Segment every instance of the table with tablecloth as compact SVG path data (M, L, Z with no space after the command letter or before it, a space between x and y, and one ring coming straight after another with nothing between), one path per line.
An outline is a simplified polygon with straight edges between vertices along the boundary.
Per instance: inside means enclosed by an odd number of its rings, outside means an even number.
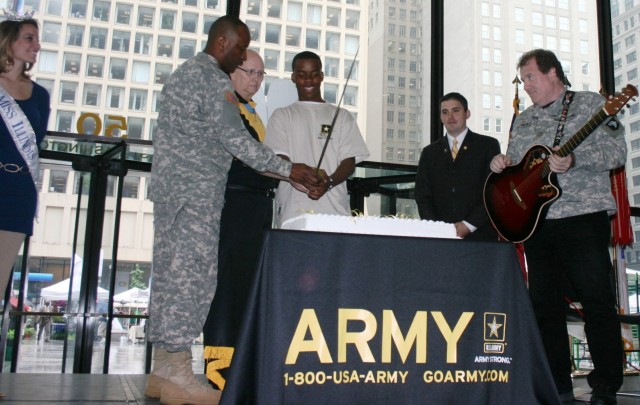
M396 404L422 403L447 404L555 404L559 402L545 357L515 251L512 244L439 239L274 230L267 234L259 268L254 279L222 398L222 404Z

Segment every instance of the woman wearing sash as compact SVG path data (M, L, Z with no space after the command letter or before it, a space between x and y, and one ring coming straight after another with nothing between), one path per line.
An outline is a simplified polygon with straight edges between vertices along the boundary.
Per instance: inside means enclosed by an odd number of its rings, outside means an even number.
M36 187L39 175L38 148L46 133L50 110L49 95L45 89L31 80L27 72L35 65L37 53L40 49L38 23L28 15L24 17L10 13L7 20L0 23L0 230L0 294L4 295L12 268L25 237L32 235L34 218L36 213L38 191Z

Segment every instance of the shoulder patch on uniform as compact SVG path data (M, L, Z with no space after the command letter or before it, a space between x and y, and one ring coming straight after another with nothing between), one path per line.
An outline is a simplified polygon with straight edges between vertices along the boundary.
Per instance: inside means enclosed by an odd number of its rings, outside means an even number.
M617 119L616 117L611 117L607 123L605 124L612 130L618 130L621 124L620 123Z
M226 100L231 103L237 106L239 105L239 101L236 96L232 92L228 91L226 91Z

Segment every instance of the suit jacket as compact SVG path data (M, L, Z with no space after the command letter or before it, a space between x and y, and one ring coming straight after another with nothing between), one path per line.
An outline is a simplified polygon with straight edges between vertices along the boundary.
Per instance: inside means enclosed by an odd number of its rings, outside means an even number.
M490 221L484 205L483 192L485 181L490 171L489 165L493 157L501 152L499 143L495 138L477 134L469 130L466 135L455 160L452 157L447 137L445 136L424 148L421 154L415 184L415 195L420 217L425 220L442 221L449 223L455 223L463 220L478 228L466 238L477 240L498 240L498 236Z

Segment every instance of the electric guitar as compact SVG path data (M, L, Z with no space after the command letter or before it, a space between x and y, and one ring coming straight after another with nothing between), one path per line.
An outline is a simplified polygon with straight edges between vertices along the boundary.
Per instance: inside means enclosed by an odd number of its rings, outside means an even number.
M556 174L550 170L548 159L553 153L563 157L569 155L579 145L608 117L617 114L624 105L632 98L638 96L638 91L636 87L629 84L620 92L606 102L602 110L597 113L573 136L558 151L552 151L549 147L542 145L535 145L529 149L518 164L506 167L501 173L490 173L485 183L484 190L484 198L485 206L492 223L498 232L504 239L516 243L524 242L533 234L541 220L545 218L549 205L560 197L561 193Z

